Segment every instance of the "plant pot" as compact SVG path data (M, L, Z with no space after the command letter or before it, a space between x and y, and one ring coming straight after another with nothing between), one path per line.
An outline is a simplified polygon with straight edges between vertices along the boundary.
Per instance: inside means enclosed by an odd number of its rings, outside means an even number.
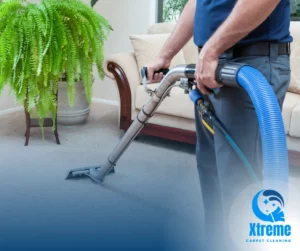
M78 125L86 123L90 112L90 107L86 97L84 89L84 85L82 81L76 82L75 87L76 90L74 106L72 107L69 106L67 87L67 82L59 82L58 93L58 101L57 120L57 124L69 126L72 125Z

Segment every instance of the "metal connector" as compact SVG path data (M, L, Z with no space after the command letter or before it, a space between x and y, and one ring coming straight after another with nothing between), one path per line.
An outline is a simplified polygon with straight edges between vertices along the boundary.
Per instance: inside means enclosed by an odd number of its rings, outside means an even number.
M246 66L246 64L242 63L238 63L230 62L230 63L222 65L219 65L219 66L216 72L216 78L217 82L222 83L227 86L236 87L240 86L237 80L237 75L239 71L242 67Z

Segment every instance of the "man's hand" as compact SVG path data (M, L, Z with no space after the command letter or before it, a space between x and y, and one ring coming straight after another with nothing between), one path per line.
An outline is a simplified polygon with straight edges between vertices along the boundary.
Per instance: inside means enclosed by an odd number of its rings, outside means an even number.
M209 47L209 45L205 45L202 49L200 54L199 55L198 60L196 66L195 78L196 80L198 89L202 92L202 94L208 95L212 93L206 88L212 89L219 88L223 86L224 85L217 84L219 83L215 80L216 72L219 60L219 56L217 53L213 53Z
M147 64L148 72L148 79L150 83L156 83L161 81L163 77L163 74L154 74L154 72L164 68L167 69L170 67L171 61L174 57L192 37L193 33L194 21L195 12L196 8L196 0L189 0L186 5L178 21L174 30L165 44L162 49L158 56L153 60Z
M157 57L147 65L148 75L148 81L151 83L156 83L160 82L163 78L164 77L163 73L155 74L153 73L156 71L163 69L167 69L169 68L171 63L169 60L165 59L162 57Z

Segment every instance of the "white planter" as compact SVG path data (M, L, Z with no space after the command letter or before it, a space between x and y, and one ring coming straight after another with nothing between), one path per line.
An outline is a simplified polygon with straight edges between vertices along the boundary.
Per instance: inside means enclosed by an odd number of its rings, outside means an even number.
M69 106L67 90L67 82L59 82L58 93L58 104L57 119L57 123L61 125L68 125L66 126L83 124L87 121L90 111L90 107L86 98L83 81L75 83L76 92L75 97L75 102L73 107Z

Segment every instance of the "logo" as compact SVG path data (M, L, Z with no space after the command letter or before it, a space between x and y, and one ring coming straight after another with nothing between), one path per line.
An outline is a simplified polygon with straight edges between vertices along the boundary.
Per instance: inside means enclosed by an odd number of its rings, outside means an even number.
M283 197L279 192L272 190L262 190L253 197L252 203L252 209L254 214L260 222L250 223L249 226L250 228L249 233L249 237L252 239L247 239L246 242L292 242L287 238L291 236L291 225L286 225L284 224L286 220L284 210L285 203Z
M257 218L261 220L262 221L275 223L273 222L281 222L279 221L285 222L285 216L283 211L284 205L284 200L280 193L277 192L273 190L262 190L256 194L252 202L252 207L253 211Z

